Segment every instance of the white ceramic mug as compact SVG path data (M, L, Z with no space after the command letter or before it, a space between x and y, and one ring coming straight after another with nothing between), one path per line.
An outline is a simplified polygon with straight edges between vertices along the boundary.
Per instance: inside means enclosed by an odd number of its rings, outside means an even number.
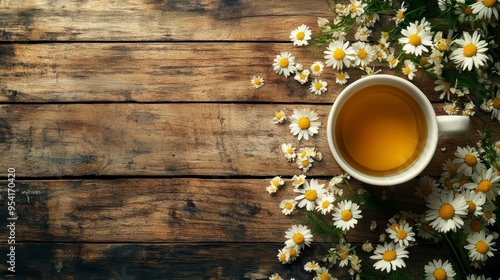
M343 170L355 178L363 182L374 185L396 185L410 180L419 175L431 160L437 147L438 139L452 138L465 136L469 132L470 124L469 118L465 116L436 116L434 109L428 99L419 88L412 83L396 76L380 74L359 79L348 86L343 90L333 104L328 118L327 137L330 148L336 161Z

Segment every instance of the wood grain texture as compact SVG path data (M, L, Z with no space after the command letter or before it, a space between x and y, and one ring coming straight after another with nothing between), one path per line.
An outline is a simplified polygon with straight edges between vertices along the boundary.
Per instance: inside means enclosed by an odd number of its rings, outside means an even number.
M299 210L288 216L282 214L279 205L282 200L294 198L298 195L293 189L290 181L291 177L283 177L287 182L275 195L269 195L265 189L269 184L271 177L262 179L211 178L133 179L91 180L21 180L17 182L16 206L18 218L16 225L16 242L109 242L118 243L159 242L284 242L285 231L305 217L305 210ZM394 193L395 199L385 207L372 207L363 213L364 219L359 222L357 230L349 233L350 242L363 242L369 239L376 241L379 233L368 230L371 220L377 220L379 224L385 224L392 212L387 211L391 206L417 210L423 209L424 203L413 196L415 181L399 187ZM378 199L386 188L363 186ZM0 212L0 218L6 220L7 212ZM7 208L7 198L1 197L2 204ZM357 189L361 184L353 180L352 185ZM329 180L320 180L320 183L327 184ZM323 240L317 236L316 242Z
M153 41L242 40L270 41L281 40L287 41L289 34L280 32L304 23L315 27L317 16L331 16L327 3L323 0L318 0L305 2L280 0L275 1L227 0L201 0L191 1L169 0L131 0L115 1L97 0L91 1L69 0L40 0L2 0L0 4L0 39L7 41L122 41Z
M296 60L307 68L316 61L323 61L323 51L293 47L290 43L100 43L81 43L76 44L24 44L0 45L0 97L0 102L28 102L32 103L57 102L228 102L279 102L320 103L331 104L344 87L335 83L335 71L329 66L321 77L328 83L328 91L319 97L309 91L309 84L301 85L291 77L285 78L274 73L272 65L274 57L281 52L286 51L296 56ZM433 101L439 101L439 94L434 91L434 85L430 78L419 73L413 81ZM255 89L250 82L254 74L265 78L265 85L259 89ZM349 71L352 82L365 73L357 68ZM384 73L396 73L383 64L378 67Z
M141 243L129 244L104 244L36 243L25 243L18 246L20 271L15 275L23 279L132 279L136 280L151 279L268 279L272 273L277 272L285 279L294 278L304 280L313 278L311 274L304 271L303 267L308 261L315 260L323 254L330 244L314 243L292 264L286 265L279 264L276 256L278 251L284 245L280 243L230 243L222 244L218 243L156 244ZM432 256L446 258L446 251L436 251L434 246L420 245L409 249L410 255L411 270L403 269L407 273L421 274L424 266L430 261L429 251L434 251ZM340 280L347 280L352 279L346 270L338 269L331 273ZM367 254L360 251L359 255L364 258L368 263L372 263ZM0 270L6 270L6 265L2 262L0 266ZM381 280L385 275L381 273Z
M14 166L20 177L102 176L255 176L295 175L301 173L296 164L287 162L281 151L281 143L291 143L296 147L316 147L323 155L323 160L315 163L307 175L322 176L333 176L342 173L329 151L326 134L327 118L331 105L317 105L227 104L211 104L183 103L179 104L76 104L54 105L0 105L0 127L2 131L1 146L5 160L0 163L0 171ZM290 116L295 108L307 108L317 111L322 125L318 134L308 140L299 141L291 134L287 124L274 124L272 120L275 112L283 109ZM446 152L438 151L425 173L431 175L440 175L441 165L448 158L452 158L457 146L474 145L478 139L479 119L475 118L469 137L442 141L438 148L446 147ZM493 126L494 131L499 139L499 126Z

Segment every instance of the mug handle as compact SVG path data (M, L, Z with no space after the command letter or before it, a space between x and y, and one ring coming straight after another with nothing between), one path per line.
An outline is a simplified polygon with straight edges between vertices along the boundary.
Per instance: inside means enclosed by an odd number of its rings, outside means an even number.
M441 139L457 138L466 136L469 132L470 128L470 121L469 117L465 116L437 116L438 132L438 138Z

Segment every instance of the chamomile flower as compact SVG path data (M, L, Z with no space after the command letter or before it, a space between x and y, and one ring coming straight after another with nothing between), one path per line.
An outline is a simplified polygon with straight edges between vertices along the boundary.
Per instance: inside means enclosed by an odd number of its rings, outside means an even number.
M296 29L292 31L290 35L290 39L293 43L294 46L301 46L308 45L308 42L311 38L312 31L309 28L309 27L304 24L302 24Z
M492 203L485 203L483 209L483 218L486 222L487 225L494 225L496 221L496 216L495 212L496 208L494 204Z
M367 3L363 3L363 1L355 0L350 0L350 4L347 7L350 12L351 16L351 18L355 18L359 16L362 16L365 12L364 8L366 8L368 4Z
M282 208L282 212L284 215L288 215L292 213L295 209L297 203L295 200L291 199L286 199L282 201L281 202L279 206L281 210Z
M313 162L314 164L314 159L311 157L305 156L307 157L297 157L296 163L297 163L298 168L302 170L303 172L307 172L312 166Z
M450 95L455 93L456 89L454 84L451 82L447 81L443 79L438 79L434 82L437 86L433 89L437 92L441 92L439 98L442 99L446 96L448 101L449 99L450 101Z
M350 67L351 63L354 58L355 52L352 47L349 46L349 41L345 42L339 40L335 41L332 41L324 52L326 61L326 66L331 66L337 70L343 70L344 65L348 68Z
M401 8L397 10L395 17L393 18L394 22L395 20L396 26L400 24L400 23L404 21L406 15L405 14L407 7L405 7L405 2L403 1L401 5Z
M480 262L486 261L489 257L493 257L494 253L493 252L497 250L493 247L496 242L492 242L493 238L493 235L486 235L484 231L480 231L482 232L472 234L467 238L468 244L463 247L469 251L468 255L470 260L475 261L482 261Z
M336 227L345 231L350 229L354 227L356 223L357 225L358 219L362 219L361 210L359 210L359 205L349 200L338 202L338 206L334 208L334 212L332 216L333 220Z
M284 185L284 180L279 176L277 176L272 179L271 179L269 183L274 186L278 188L279 188Z
M426 216L425 220L430 221L430 224L436 231L441 232L456 231L456 229L461 227L464 223L462 219L467 214L468 208L466 201L463 195L456 195L452 192L442 191L439 196L434 196L429 198L429 202L427 205L428 209L426 212Z
M283 123L284 120L286 120L286 116L284 112L283 111L283 110L280 111L275 113L275 115L273 119L273 122L276 124Z
M368 239L366 242L362 244L362 250L369 253L373 251L374 250L373 245Z
M321 95L323 93L327 91L327 82L326 82L322 80L314 79L311 84L309 90L313 93L317 95Z
M292 185L294 188L298 188L302 186L304 184L306 177L307 176L302 174L300 175L294 175L292 178Z
M496 118L499 122L500 120L500 89L498 89L496 93L496 97L493 98L491 102L492 103L492 107L491 111L492 113L491 117L492 119Z
M368 37L372 34L372 31L365 26L358 26L354 35L355 40L367 42L368 41Z
M395 231L391 232L390 237L394 242L400 246L410 246L410 241L412 244L415 240L414 235L415 237L415 233L412 231L412 227L407 223L405 223L395 228Z
M454 155L457 157L451 162L458 166L457 173L460 175L470 176L473 173L485 168L485 167L481 160L477 151L474 147L467 146L465 147L457 147L457 150Z
M279 250L277 256L279 261L283 264L287 264L291 262L290 260L290 256L286 249L286 248Z
M419 180L417 184L415 195L420 198L423 198L427 203L430 196L439 194L439 188L438 190L439 185L434 178L431 177L427 175L423 175Z
M292 227L286 231L285 236L287 239L284 244L288 247L294 247L299 250L305 248L305 246L310 246L310 245L313 240L313 236L311 232L308 228L307 226L302 225L298 224L300 225L292 225Z
M444 111L449 115L457 115L459 110L459 108L456 101L454 101L450 103L445 103L445 105L443 107Z
M406 60L404 61L404 65L402 68L402 73L406 75L408 78L408 79L412 80L415 75L415 74L417 71L417 69L414 63L410 60Z
M273 273L269 278L269 280L283 280L283 278L277 273Z
M464 226L462 227L463 233L464 235L469 236L469 235L474 233L478 233L482 231L486 231L486 225L482 220L481 218L474 218L470 217L464 220Z
M320 61L316 61L311 65L310 69L314 75L318 75L318 76L322 74L324 69L324 64Z
M283 74L286 77L290 76L290 74L295 73L296 69L295 64L295 58L291 53L287 52L281 52L278 56L277 54L275 60L274 58L273 67L275 72L279 75Z
M477 217L483 214L482 209L483 204L486 202L486 196L484 193L480 192L476 192L473 190L464 190L463 193L465 199L468 206L468 213L473 215Z
M375 53L376 61L377 59L380 63L383 60L387 59L388 56L386 50L382 47L378 45L375 45L373 48Z
M306 69L306 70L301 71L297 71L295 76L294 79L297 80L300 84L304 84L308 81L310 73L310 71Z
M262 77L258 76L253 76L253 78L251 80L252 85L257 89L263 86L264 84L264 79Z
M475 66L475 68L479 68L484 65L488 59L488 57L485 53L488 49L488 45L486 41L482 40L480 34L476 31L471 35L467 32L463 32L463 37L454 41L454 42L460 46L450 54L450 59L458 66L464 70L472 70Z
M398 66L400 62L400 60L396 58L393 54L391 54L387 57L387 61L389 64L389 68L392 69Z
M314 261L311 261L307 262L304 266L304 270L308 272L316 272L319 268L320 270L320 267L318 263Z
M331 211L334 207L333 203L335 200L334 196L332 195L324 195L320 203L316 206L316 210L322 214L325 215Z
M468 276L467 275L466 280L492 280L491 278L487 278L483 275L478 275L472 274Z
M326 193L326 189L324 188L324 184L318 184L318 180L312 179L309 182L305 181L302 189L300 188L295 188L294 191L301 194L294 199L299 201L298 206L301 208L306 207L306 210L311 211L315 209L316 205L322 202L323 197Z
M276 193L278 191L278 187L277 187L273 185L268 185L266 188L266 192L267 190L270 195Z
M290 119L292 123L289 126L291 132L294 136L298 136L298 140L304 139L308 141L309 137L317 133L321 123L316 121L318 118L317 113L309 109L305 108L304 109L294 110L293 114Z
M378 245L374 252L374 255L370 256L371 259L377 260L373 266L377 269L384 271L390 272L391 270L395 270L402 267L407 267L403 259L409 257L408 252L405 248L395 244L394 242L388 243L384 242L384 245Z
M292 262L297 259L300 254L300 249L297 249L296 246L291 246L293 247L284 247L283 249L290 257L290 262Z
M465 185L466 188L482 193L494 201L498 193L500 185L500 177L494 171L492 167L488 169L481 169L479 173L480 174L474 173L471 176L473 183L469 183Z
M329 273L328 268L324 267L320 267L317 271L316 269L316 276L312 279L315 280L332 280L336 279Z
M352 47L355 52L355 56L354 65L360 66L363 67L374 61L376 58L375 52L373 48L368 44L364 42L357 42L352 45Z
M500 2L496 0L485 0L481 1L475 1L477 2L471 5L472 11L472 13L476 15L478 19L484 19L488 21L492 19L492 15L497 21L499 18L498 12L500 9Z
M349 78L350 78L348 73L346 72L338 72L336 75L336 83L340 84L342 85L347 83Z
M414 23L410 23L408 27L400 32L404 36L399 39L399 43L403 45L403 50L408 54L413 54L420 57L423 53L428 51L428 48L425 46L432 46L432 33L426 26L427 23L424 18L420 23L416 22Z
M295 160L296 156L297 156L295 152L295 148L290 144L283 143L281 147L282 151L289 162Z
M426 280L453 280L456 274L452 266L448 261L448 260L443 261L439 259L440 260L434 260L425 265L424 268Z
M348 265L349 259L349 254L351 250L350 245L352 244L348 243L340 243L338 246L337 251L339 261L340 259L339 267L343 267Z

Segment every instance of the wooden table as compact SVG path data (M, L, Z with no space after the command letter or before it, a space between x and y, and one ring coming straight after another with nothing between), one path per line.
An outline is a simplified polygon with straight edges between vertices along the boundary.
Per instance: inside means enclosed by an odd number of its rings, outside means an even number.
M7 170L14 167L16 177L15 198L17 217L15 232L16 276L26 279L266 279L274 272L303 279L302 265L326 245L319 240L294 265L281 265L275 256L284 243L284 233L293 224L300 223L301 214L284 217L278 207L280 200L294 195L290 183L275 196L268 195L265 188L271 178L279 175L287 179L302 173L282 156L281 143L316 147L324 157L305 175L325 181L342 173L329 151L326 139L326 121L331 105L343 87L335 84L332 68L323 76L329 85L328 92L320 96L309 93L307 87L273 73L272 60L281 51L291 51L305 66L322 59L322 55L292 46L288 33L302 23L317 30L317 16L332 18L325 1L213 0L199 1L163 0L50 0L0 0L0 139L2 184L0 220L7 220ZM306 142L298 142L286 125L275 125L272 120L275 112L283 109L290 113L295 108L308 108L317 111L323 124L318 135ZM439 176L443 160L452 157L457 146L474 145L479 135L473 133L465 139L440 141L445 152L438 151L424 174ZM377 220L383 225L387 216L374 211L366 213L357 228L349 233L352 243L359 244L368 239L378 240L377 235L367 230L370 220ZM423 203L413 197L414 181L397 187L393 207L422 209ZM439 114L443 114L442 105L429 79L419 75L414 80L428 95ZM0 273L7 271L7 228L2 226ZM413 252L412 263L423 264L428 262L427 246ZM264 77L266 86L255 90L249 82L254 74ZM353 180L354 187L362 186L379 196L383 188L363 185ZM473 117L472 132L479 128L480 120ZM362 72L352 71L351 80L359 78ZM337 276L346 278L346 271L339 271ZM500 133L496 123L493 127L497 137ZM391 72L382 65L383 72Z

